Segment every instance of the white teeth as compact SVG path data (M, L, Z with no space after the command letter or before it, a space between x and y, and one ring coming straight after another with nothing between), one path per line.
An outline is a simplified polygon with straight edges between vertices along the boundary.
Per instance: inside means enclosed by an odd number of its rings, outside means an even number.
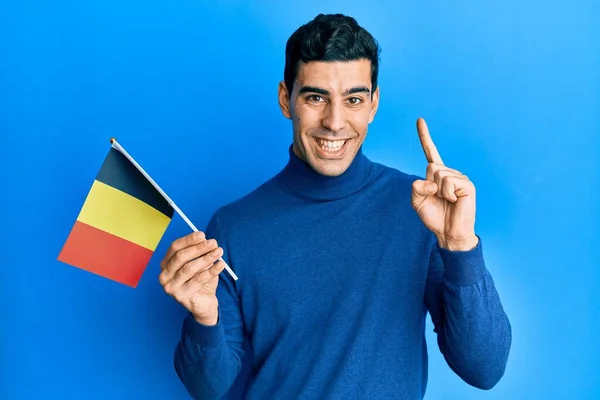
M317 139L317 141L319 145L323 150L333 152L338 151L342 148L346 141L347 140L337 140L333 141L321 139Z

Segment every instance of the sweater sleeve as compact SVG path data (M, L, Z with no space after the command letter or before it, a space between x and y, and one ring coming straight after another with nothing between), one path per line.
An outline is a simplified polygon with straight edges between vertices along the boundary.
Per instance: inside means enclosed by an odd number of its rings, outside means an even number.
M467 383L477 388L485 390L490 389L496 385L504 374L512 340L511 327L490 274L484 262L481 239L479 239L477 246L470 251L451 251L441 248L435 239L431 256L426 288L425 301L433 322L439 348L450 368Z
M233 385L241 370L244 347L244 329L235 282L225 270L220 275L217 290L217 296L219 303L219 317L216 326L208 326L200 324L189 314L184 318L180 339L176 347L174 357L174 366L179 378L192 398L199 399L218 399L225 395ZM227 261L227 242L219 227L218 218L216 213L209 223L205 233L207 238L215 238L224 251L223 259Z

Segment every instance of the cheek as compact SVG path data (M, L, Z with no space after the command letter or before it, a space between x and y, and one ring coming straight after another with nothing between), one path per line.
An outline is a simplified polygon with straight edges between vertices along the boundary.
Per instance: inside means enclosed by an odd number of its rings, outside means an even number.
M363 110L357 111L350 116L350 123L352 127L356 132L361 134L365 133L368 127L370 114L370 110L365 109Z
M294 122L296 126L301 132L305 132L310 129L321 126L321 114L319 110L313 109L306 107L300 107L295 110L294 115Z
M301 117L297 109L292 109L290 115L291 113L291 119L294 130L295 131L297 131L301 129L301 126L300 126L302 118Z

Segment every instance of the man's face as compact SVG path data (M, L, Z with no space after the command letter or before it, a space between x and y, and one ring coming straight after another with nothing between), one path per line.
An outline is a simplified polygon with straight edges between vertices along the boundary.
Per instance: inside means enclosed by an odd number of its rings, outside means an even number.
M372 96L371 89L371 63L367 59L349 62L311 62L301 65L290 98L283 82L279 84L279 100L283 115L292 120L294 138L293 145L293 152L321 175L334 176L342 174L349 166L366 137L368 128L376 113L379 99L379 87Z

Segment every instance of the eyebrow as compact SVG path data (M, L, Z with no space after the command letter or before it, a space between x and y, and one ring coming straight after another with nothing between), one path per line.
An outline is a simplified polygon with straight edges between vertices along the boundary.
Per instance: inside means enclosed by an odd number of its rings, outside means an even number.
M330 92L324 89L312 86L304 86L299 90L299 94L306 93L317 93L323 95L330 95ZM365 86L357 86L346 90L343 94L344 96L347 95L359 93L370 93L370 90Z

